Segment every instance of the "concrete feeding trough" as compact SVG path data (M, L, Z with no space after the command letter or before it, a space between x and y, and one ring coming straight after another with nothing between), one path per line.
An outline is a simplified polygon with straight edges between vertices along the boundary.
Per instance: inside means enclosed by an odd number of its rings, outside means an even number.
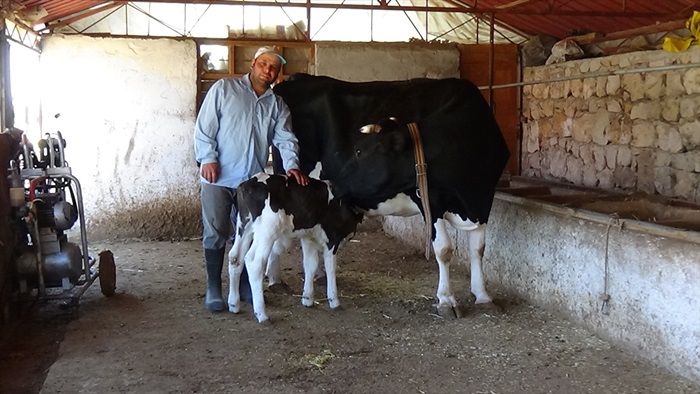
M596 189L589 189L518 177L514 177L499 184L490 219L485 256L485 272L489 286L566 316L611 341L684 377L700 383L700 206L693 204L640 194L618 194Z

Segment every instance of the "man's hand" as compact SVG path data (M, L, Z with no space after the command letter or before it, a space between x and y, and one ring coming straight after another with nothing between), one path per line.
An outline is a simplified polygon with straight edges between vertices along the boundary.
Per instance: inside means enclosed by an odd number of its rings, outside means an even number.
M220 175L220 168L218 162L212 162L214 163L201 164L201 174L205 179L211 183L215 183L218 179Z
M309 178L298 170L299 169L292 169L288 171L287 170L287 175L291 177L294 177L296 181L299 185L305 186L309 184Z

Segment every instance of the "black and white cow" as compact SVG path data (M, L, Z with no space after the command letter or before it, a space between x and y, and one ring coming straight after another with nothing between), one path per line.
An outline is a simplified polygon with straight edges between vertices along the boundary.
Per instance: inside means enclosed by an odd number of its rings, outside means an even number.
M336 188L336 194L368 215L425 216L417 189L413 145L406 124L413 122L418 123L427 167L427 178L432 225L432 245L439 267L439 280L437 292L439 314L448 315L456 312L457 302L450 287L449 268L453 247L446 226L446 222L460 230L467 230L471 271L471 291L479 304L491 303L492 299L486 291L482 270L482 259L485 242L485 232L496 186L509 157L507 146L490 108L477 87L469 81L461 79L417 79L405 81L351 83L327 77L297 74L273 88L283 98L291 110L294 132L299 140L302 171L309 172L320 162L322 166L321 178L330 180ZM360 132L379 127L366 126L383 122L392 117L398 120L393 129L368 134Z
M354 234L362 215L334 196L330 186L327 182L311 178L308 186L301 186L292 178L281 175L270 175L261 173L239 185L237 192L238 215L235 242L229 254L229 311L235 313L240 312L239 282L244 263L247 269L252 292L254 313L258 321L263 323L269 320L265 310L262 285L267 263L274 247L286 248L289 238L301 238L305 276L302 304L308 307L313 306L313 278L318 268L319 251L323 254L327 285L327 296L330 307L334 309L340 306L336 284L336 255L340 246ZM273 271L278 267L270 267Z

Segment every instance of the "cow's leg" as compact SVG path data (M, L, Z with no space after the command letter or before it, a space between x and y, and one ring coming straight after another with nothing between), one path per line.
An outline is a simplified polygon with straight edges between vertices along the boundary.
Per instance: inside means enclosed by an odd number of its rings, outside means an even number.
M334 252L326 247L324 247L324 265L326 274L327 296L330 308L335 309L340 307L339 297L337 289L336 278L337 258Z
M439 278L437 294L438 302L437 306L439 314L445 316L454 316L454 308L458 305L450 287L450 263L453 252L453 247L443 219L437 219L434 225L435 237L432 243L438 265L439 273Z
M314 305L314 282L313 280L319 264L318 259L318 249L317 245L313 240L303 237L301 240L303 259L304 273L304 288L301 301L304 306L310 307Z
M486 224L482 224L476 229L468 232L468 236L469 256L471 268L471 292L476 298L475 304L483 304L492 302L491 298L486 291L484 278L482 268L482 261L485 245L485 238Z

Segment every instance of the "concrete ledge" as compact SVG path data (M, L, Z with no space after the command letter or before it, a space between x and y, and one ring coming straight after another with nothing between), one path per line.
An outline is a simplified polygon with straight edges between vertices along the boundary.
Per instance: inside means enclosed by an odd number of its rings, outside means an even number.
M614 219L610 216L581 209L565 207L499 192L494 202L487 234L484 268L489 288L513 295L565 316L629 351L696 382L700 382L700 241L699 233L625 219ZM387 217L383 225L386 232L413 245L422 245L423 223L420 217L406 218ZM466 259L466 236L452 232L457 258Z

